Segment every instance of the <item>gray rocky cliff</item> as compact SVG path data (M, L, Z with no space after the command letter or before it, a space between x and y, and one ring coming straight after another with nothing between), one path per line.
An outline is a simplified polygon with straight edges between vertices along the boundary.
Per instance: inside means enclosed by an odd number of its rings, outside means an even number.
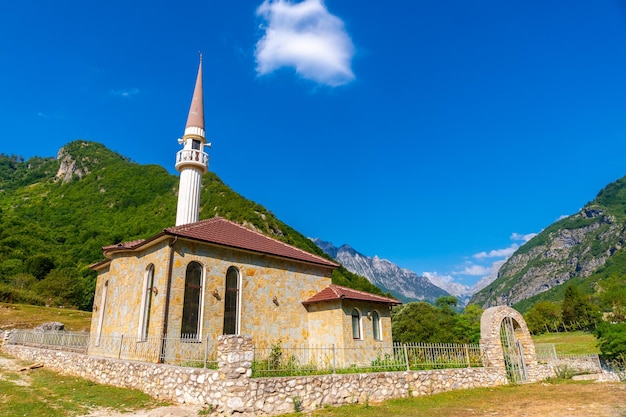
M511 305L562 284L574 277L585 278L604 265L617 250L621 249L626 238L623 224L616 221L614 217L599 209L585 208L578 213L554 224L533 238L512 255L500 269L496 280L473 296L471 301L485 307L497 305Z
M358 252L347 244L337 248L332 243L323 241L319 239L312 240L327 254L333 258L351 272L365 277L371 282L383 290L391 293L403 302L418 301L426 301L432 303L439 297L451 294L433 284L426 277L420 276L414 272L400 267L386 259L382 259L377 256L369 257Z
M89 158L85 158L77 163L77 162L69 152L63 147L57 152L57 159L60 164L59 168L55 176L55 179L64 183L70 182L75 175L80 179L91 172L86 163L90 162Z

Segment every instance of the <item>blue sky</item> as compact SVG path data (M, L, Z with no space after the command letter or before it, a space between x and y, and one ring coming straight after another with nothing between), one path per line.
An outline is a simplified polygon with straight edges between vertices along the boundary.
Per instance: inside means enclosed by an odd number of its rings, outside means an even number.
M177 139L182 135L195 79L199 51L203 51L206 131L212 144L210 168L238 193L259 203L305 235L352 246L366 255L377 256L440 280L473 285L527 239L564 215L574 214L604 186L626 174L626 2L617 0L493 1L288 1L69 1L26 0L0 3L0 152L31 156L54 156L61 146L78 138L97 141L139 163L162 165L173 173Z

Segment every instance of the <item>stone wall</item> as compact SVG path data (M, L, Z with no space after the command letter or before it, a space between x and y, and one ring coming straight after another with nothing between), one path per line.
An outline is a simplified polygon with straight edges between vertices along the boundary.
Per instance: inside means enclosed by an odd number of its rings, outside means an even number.
M44 363L47 368L68 374L79 376L99 383L141 390L155 398L186 404L211 406L218 415L266 416L296 411L308 411L324 406L334 406L352 403L376 402L395 398L435 394L453 390L504 385L509 383L504 369L498 366L418 371L341 374L294 377L250 378L253 358L252 338L247 336L220 336L218 340L218 370L184 367L90 356L77 353L26 346L4 344L3 350L9 354L28 361ZM529 372L538 380L555 376L556 364L535 364ZM572 358L568 364L575 366Z
M79 376L99 383L141 390L155 398L181 403L200 405L210 405L221 415L272 415L300 410L305 411L328 405L333 406L351 403L375 402L395 398L433 394L452 390L503 385L507 383L506 376L492 368L471 368L400 372L387 372L360 374L339 374L297 377L251 378L252 347L251 338L244 336L221 336L218 342L218 370L191 368L90 356L69 352L6 344L2 348L7 353L25 360L44 363L47 368L68 374Z

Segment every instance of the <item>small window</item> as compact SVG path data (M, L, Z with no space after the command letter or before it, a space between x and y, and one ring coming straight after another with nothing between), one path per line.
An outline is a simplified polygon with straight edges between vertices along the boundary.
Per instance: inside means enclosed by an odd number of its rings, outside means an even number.
M239 297L239 271L234 267L229 267L226 276L226 287L224 303L224 319L223 334L227 335L238 334L238 317L239 313L238 309Z
M372 324L373 336L374 340L382 340L381 333L380 320L380 316L378 312L376 311L372 311L371 314Z
M352 313L352 331L353 339L361 339L361 316L358 310L353 308Z
M199 150L200 148L200 141L198 140L192 140L192 149Z
M196 262L190 262L187 267L186 273L181 332L181 338L190 339L196 339L200 338L200 322L201 306L202 284L202 266Z
M107 280L104 284L101 295L99 311L100 315L98 319L98 323L96 333L96 341L95 345L99 347L101 337L104 317L107 300L109 281Z
M144 280L142 300L140 311L139 340L142 341L146 341L148 336L149 325L153 291L154 277L154 265L150 264L147 268L144 275Z

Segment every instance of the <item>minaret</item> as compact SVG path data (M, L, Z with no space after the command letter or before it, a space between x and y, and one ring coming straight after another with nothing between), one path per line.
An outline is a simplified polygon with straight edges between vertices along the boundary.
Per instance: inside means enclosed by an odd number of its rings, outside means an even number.
M200 194L202 182L202 176L208 169L209 155L203 151L205 146L210 147L210 143L206 143L204 124L202 77L202 57L200 54L200 61L197 78L184 134L178 143L183 145L183 149L177 152L175 168L180 172L179 192L176 219L176 226L199 221L199 212Z

